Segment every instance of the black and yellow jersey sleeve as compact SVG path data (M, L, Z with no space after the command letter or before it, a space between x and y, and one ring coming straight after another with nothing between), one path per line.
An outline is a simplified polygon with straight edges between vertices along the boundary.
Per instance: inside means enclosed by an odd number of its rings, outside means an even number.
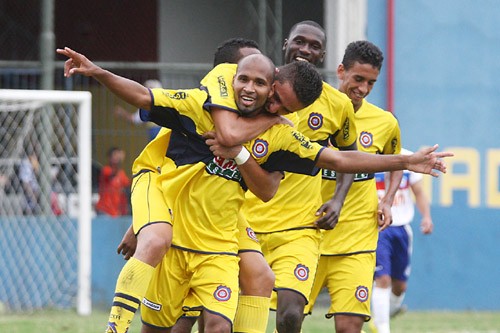
M234 91L232 87L232 83L234 76L236 73L237 65L225 63L214 67L201 81L201 86L207 90L209 95L205 108L209 110L213 107L217 107L231 111L239 112L235 102Z

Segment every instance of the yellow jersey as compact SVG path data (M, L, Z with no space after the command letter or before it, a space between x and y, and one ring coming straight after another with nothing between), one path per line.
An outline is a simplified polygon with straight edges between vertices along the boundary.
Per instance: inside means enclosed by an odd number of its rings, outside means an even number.
M214 157L201 136L204 132L215 129L206 105L210 99L206 89L175 90L152 89L153 105L143 120L149 120L163 126L168 126L172 129L166 156L175 162L176 168L167 172L163 172L159 178L169 207L173 209L174 225L172 246L187 250L205 253L220 253L236 255L238 250L237 237L237 214L243 202L246 187L237 166L234 161ZM290 171L316 175L320 170L315 166L315 160L324 147L309 140L289 125L276 125L244 145L259 164L268 171Z
M318 218L315 214L323 202L321 196L321 175L311 176L287 172L284 177L274 198L265 203L260 200L252 192L247 192L245 202L243 206L243 213L256 233L265 233L296 229L315 228L314 223ZM330 142L340 148L351 146L356 140L356 130L353 107L350 100L347 96L328 84L323 82L322 94L312 105L296 113L299 117L297 129L311 140L326 146Z
M378 203L374 173L357 173L345 200L337 226L332 230L325 231L323 240L321 244L321 255L340 255L375 251L378 237L377 213ZM390 113L364 100L361 107L355 114L356 127L358 131L357 146L359 151L375 154L399 154L401 150L401 142L399 125L395 117ZM328 200L333 194L335 187L335 171L323 169L322 174L323 179L322 188L323 200Z

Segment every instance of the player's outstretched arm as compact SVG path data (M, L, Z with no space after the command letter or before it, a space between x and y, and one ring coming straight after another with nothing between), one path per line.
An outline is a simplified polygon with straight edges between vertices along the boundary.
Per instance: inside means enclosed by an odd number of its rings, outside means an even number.
M351 173L366 172L377 172L403 170L407 169L415 172L427 174L437 177L439 172L446 173L446 165L442 158L454 156L452 152L435 152L439 146L437 144L432 147L419 149L419 151L411 155L382 155L372 154L356 151L335 151L328 149L323 149L320 154L317 161L317 166L341 172Z
M112 73L96 65L83 55L67 47L63 49L57 49L56 52L69 58L65 63L64 70L65 77L70 77L76 74L92 77L108 88L113 93L126 102L139 108L147 110L151 108L152 99L148 89L139 83Z

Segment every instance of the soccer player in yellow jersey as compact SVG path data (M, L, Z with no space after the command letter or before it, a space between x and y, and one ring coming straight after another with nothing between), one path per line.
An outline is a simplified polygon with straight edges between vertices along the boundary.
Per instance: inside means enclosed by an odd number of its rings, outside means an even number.
M240 213L238 223L239 235L238 241L239 245L238 255L240 259L239 264L239 294L237 310L234 321L234 332L266 332L269 313L269 305L272 289L274 285L274 274L263 257L260 246L253 231ZM234 38L226 41L218 47L214 55L214 67L222 63L229 63L236 64L242 57L252 53L260 53L257 43L241 38ZM223 137L225 144L233 145L241 142L233 142L237 135L241 137L242 133L231 133L231 128L234 132L232 121L224 121L227 112L218 112L211 110L219 138ZM212 98L212 104L217 102L217 97L235 100L231 89L218 94L214 93L220 90L220 73L215 76L207 75L200 83L207 88ZM199 316L199 312L187 312L184 316L177 321L171 332L177 333L189 333ZM225 82L231 82L235 72L231 69L227 74ZM184 306L193 306L193 295L189 294ZM203 326L202 316L198 325ZM252 139L248 135L246 139ZM249 140L241 140L242 143ZM227 133L233 134L228 137Z
M159 164L161 166L161 158L156 161L150 163L151 155L146 154L147 150L146 150L143 158L139 158L137 162L137 166L141 166L139 170L135 170L141 175L138 179L145 179L150 183L150 178L154 176L154 173L150 173L149 171L157 169ZM251 93L247 93L244 100L244 104L248 104L251 99L253 98ZM287 107L289 109L295 108L295 110L299 108L294 106L293 104L289 103ZM257 85L262 86L267 86L258 80ZM272 67L269 72L271 73L271 78L274 71L274 67ZM162 135L161 138L167 139L166 135ZM167 141L163 142L163 147L167 146L166 145ZM264 95L264 102L268 96ZM271 81L266 85L270 86ZM75 58L76 61L81 59ZM143 213L138 215L144 215ZM302 107L302 104L299 106ZM164 152L164 148L159 148L163 149ZM248 78L244 78L245 80ZM156 143L160 141L156 141ZM143 178L143 174L145 175ZM135 193L139 194L138 192ZM133 166L136 167L136 165Z
M71 58L65 63L65 76L80 73L94 77L123 99L143 109L150 109L151 120L163 125L164 120L178 132L177 143L181 150L167 151L177 164L176 171L163 175L163 186L170 189L176 189L179 196L189 198L189 206L179 198L167 198L167 203L176 213L177 218L174 226L185 232L174 232L174 244L178 236L178 246L168 252L163 261L167 269L168 283L154 290L167 297L162 301L144 299L145 312L151 311L157 312L167 306L169 300L176 303L168 314L153 323L153 330L163 328L166 332L178 317L179 294L185 295L188 289L197 289L201 298L205 299L204 308L210 316L211 322L205 321L206 332L217 328L230 329L231 317L234 313L234 300L231 296L234 286L237 261L231 259L237 249L234 232L235 224L234 219L241 204L244 184L240 182L239 171L243 176L250 160L248 150L242 150L233 156L238 166L233 162L210 157L199 144L199 135L213 127L206 112L194 107L207 98L203 91L148 91L136 83L98 68L83 56L69 49L57 51ZM251 149L253 157L272 171L276 166L292 157L296 163L286 164L285 170L307 172L314 172L314 163L321 167L327 167L345 172L389 170L405 168L437 175L432 169L444 171L445 167L439 157L451 156L449 153L433 153L438 147L424 149L408 157L402 156L387 158L362 154L340 154L323 148L310 142L298 132L282 125L245 145ZM235 95L242 106L250 106L259 96L244 87L251 85L270 86L269 77L263 81L254 76L257 56L249 56L243 60L248 64L248 68L241 63L235 78ZM288 72L284 67L273 84L275 99L269 103L269 110L281 109L287 112L299 109L307 105L296 98L301 95L294 92L295 86L286 80ZM307 66L288 66L292 73L298 68L307 71ZM203 268L190 270L180 264ZM172 274L178 277L185 276L188 280L172 278ZM203 276L203 272L212 273L211 277ZM223 255L215 258L209 253ZM212 261L211 270L205 267ZM225 209L218 209L223 202ZM272 75L274 68L268 65ZM219 285L214 291L211 286ZM236 90L237 81L241 86ZM212 306L217 310L210 312ZM175 267L180 269L173 273Z
M134 163L133 172L135 176L132 194L132 206L134 210L133 216L136 233L147 234L147 229L143 232L144 227L150 225L151 217L160 214L164 214L168 217L152 219L152 221L170 221L169 209L164 207L163 196L155 199L153 194L157 193L161 195L162 191L158 191L156 179L160 170L166 171L174 165L169 158L164 157L170 134L170 130L163 129L155 143L148 145ZM270 291L268 295L263 294L260 290L266 291L265 286L270 279L271 290L274 279L272 272L266 263L255 265L259 260L258 256L253 256L254 262L253 266L259 274L259 278L251 284L239 284L243 296L238 299L239 304L237 314L235 318L235 329L244 331L247 329L240 327L245 323L251 327L267 327L267 318L261 314L268 314L265 300L270 297ZM241 127L236 126L242 121L241 117L224 122L224 118L232 117L228 112L220 112L212 109L212 115L215 120L215 124L219 134L227 135L226 142L241 136L240 142L247 141L277 121L268 116L264 117L253 117L251 122L244 122ZM234 38L223 43L218 49L214 57L214 66L222 62L235 62L246 55L260 52L257 45L254 41L238 38ZM129 257L134 253L129 247L131 242L137 241L133 232L130 228L128 232L129 241L122 241L118 250ZM192 323L185 324L183 320L179 320L173 330L174 332L188 330L182 327L188 325L190 333ZM256 243L251 237L253 232L240 234L240 242L244 240L249 243ZM263 302L262 311L255 306ZM249 289L256 285L261 285L260 289ZM140 216L145 216L149 219L140 219ZM249 316L253 317L251 321L245 318ZM155 247L150 250L155 252ZM257 318L254 318L257 310ZM114 298L119 299L121 295ZM251 311L246 311L247 307Z
M338 223L334 229L325 231L321 246L321 256L308 309L309 313L322 287L327 287L330 293L331 303L326 318L335 317L335 328L337 332L360 332L364 322L370 319L370 302L375 264L375 253L379 231L387 228L391 221L391 205L402 176L402 171L391 172L391 186L379 205L377 195L374 174L369 172L356 174L354 181L345 200ZM379 48L367 41L359 41L348 44L342 62L338 67L337 74L340 82L339 89L350 98L354 107L356 125L358 132L358 150L372 154L399 154L401 149L400 131L396 118L389 112L385 111L366 101L366 97L373 88L382 66L383 55ZM324 169L322 193L324 201L330 197L335 186L336 176L335 171Z
M308 301L314 278L319 257L319 247L321 236L320 228L330 229L336 224L343 202L353 178L351 174L343 175L343 182L339 183L336 193L324 202L321 196L321 175L312 176L293 173L286 173L274 198L265 203L251 193L247 193L246 200L243 207L243 213L260 241L264 255L276 276L275 289L277 297L273 301L271 307L276 310L276 327L278 332L300 332L304 308ZM325 82L321 96L310 106L298 112L299 118L297 129L311 140L326 146L331 144L342 150L356 150L356 131L353 106L348 97ZM303 21L293 25L283 46L285 62L305 61L315 65L320 65L325 56L326 38L324 29L314 21ZM317 220L320 213L321 219Z
M157 139L148 145L133 164L134 182L132 189L132 202L139 200L140 204L133 205L133 220L134 230L138 237L138 243L137 251L134 256L124 267L117 283L117 288L110 318L110 327L119 332L126 331L141 300L150 279L151 267L155 267L170 245L171 235L171 221L170 210L164 201L162 191L155 186L158 175L162 170L168 170L173 164L171 160L165 157L165 152L170 140L170 130L163 129ZM236 119L231 120L231 128L226 128L222 133L242 136L250 138L255 136L273 123L279 122L268 115L260 118L258 114L248 122L244 122L242 126L238 127ZM239 46L238 57L258 51L253 44L239 41L234 42ZM129 257L133 253L125 247L119 250ZM226 118L233 114L223 111ZM266 100L266 94L260 104ZM255 125L260 119L261 125ZM277 180L281 180L281 174L279 174ZM215 112L211 115L215 117ZM239 120L243 120L238 116Z

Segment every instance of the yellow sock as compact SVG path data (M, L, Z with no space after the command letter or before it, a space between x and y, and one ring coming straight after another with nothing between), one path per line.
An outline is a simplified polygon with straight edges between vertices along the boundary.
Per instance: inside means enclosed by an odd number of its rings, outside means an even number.
M234 332L257 333L264 333L266 332L269 315L270 297L247 296L241 295L239 297L238 306L234 322Z
M139 307L148 287L154 271L154 267L132 257L128 261L122 269L118 278L107 327L105 333L126 333L136 312Z

